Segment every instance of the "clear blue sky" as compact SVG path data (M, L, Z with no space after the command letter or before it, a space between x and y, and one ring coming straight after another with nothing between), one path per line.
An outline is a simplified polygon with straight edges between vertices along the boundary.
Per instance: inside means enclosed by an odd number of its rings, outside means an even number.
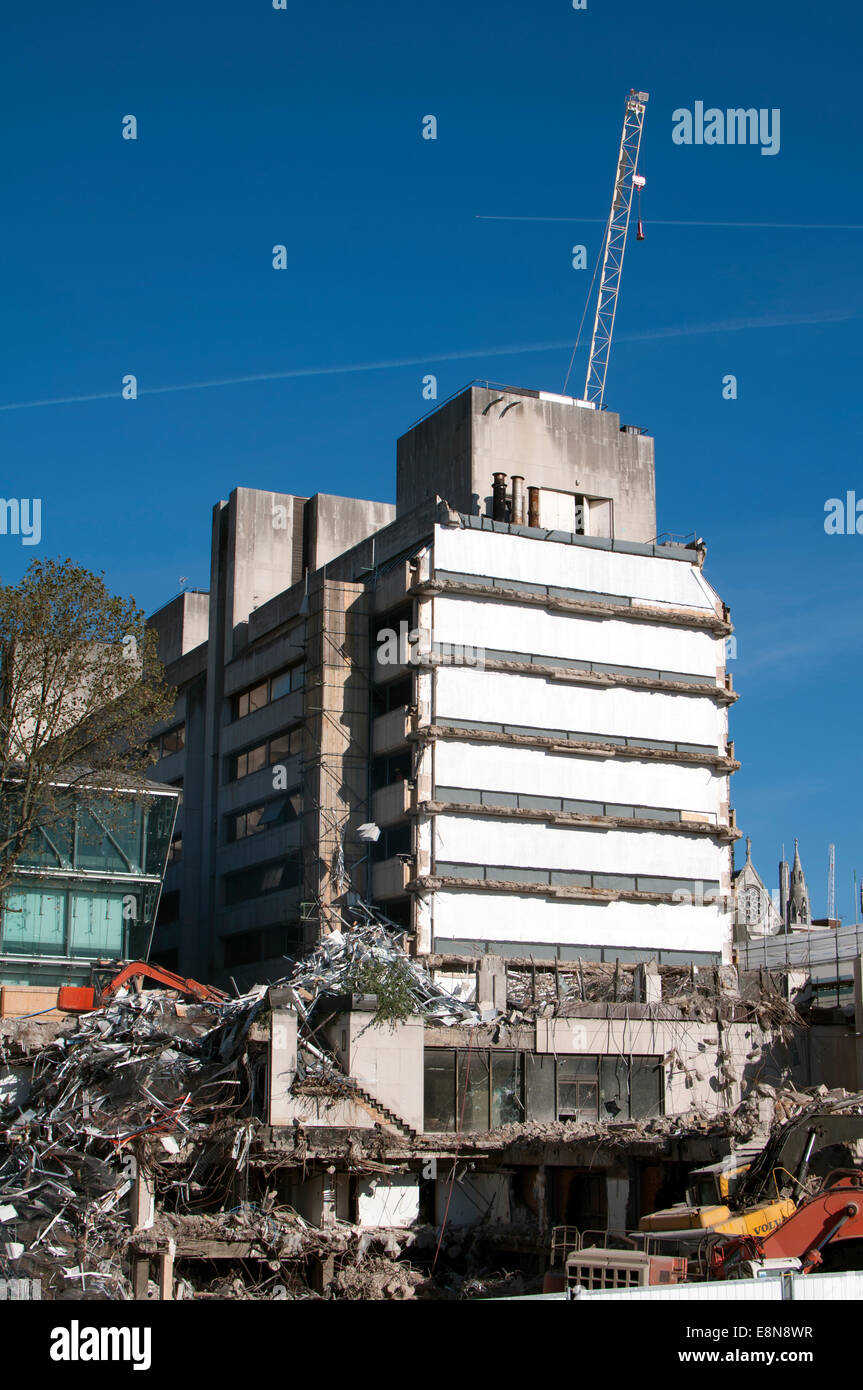
M210 506L237 485L394 498L395 438L423 412L422 375L436 373L441 399L474 377L560 391L591 274L571 269L571 246L584 242L592 265L602 227L607 212L624 97L631 85L651 92L642 153L646 242L630 244L605 402L656 437L659 529L702 534L708 544L707 574L733 608L738 644L733 735L744 766L732 783L739 825L754 838L756 862L772 887L781 844L799 835L817 916L826 910L827 843L836 842L839 907L849 917L853 868L863 869L859 802L863 536L825 536L824 500L862 487L860 316L859 5L740 0L709 6L686 0L592 0L579 12L566 0L454 0L272 7L271 0L63 4L5 7L1 58L3 314L0 432L3 494L43 498L43 539L37 549L0 536L0 574L14 581L33 555L72 555L151 611L178 590L178 576L207 585ZM695 105L781 109L781 151L765 157L758 147L674 145L671 112ZM282 379L168 391L193 383L294 371ZM139 400L120 400L121 377L138 376ZM421 140L421 117L437 115L438 140ZM272 270L273 244L288 246L289 269ZM738 400L722 400L722 376L738 377ZM120 138L124 115L137 116L138 141ZM584 353L572 380L581 391ZM800 224L852 224L834 231Z

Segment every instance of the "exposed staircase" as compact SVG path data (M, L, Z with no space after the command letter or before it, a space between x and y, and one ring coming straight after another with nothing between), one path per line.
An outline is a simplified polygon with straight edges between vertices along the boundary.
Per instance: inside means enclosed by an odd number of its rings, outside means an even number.
M384 1105L365 1089L354 1082L351 1089L350 1097L375 1120L377 1124L394 1129L404 1135L416 1141L420 1135L407 1122Z

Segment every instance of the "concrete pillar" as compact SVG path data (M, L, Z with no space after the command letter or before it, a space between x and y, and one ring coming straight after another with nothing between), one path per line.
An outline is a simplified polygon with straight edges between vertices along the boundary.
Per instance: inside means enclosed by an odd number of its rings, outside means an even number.
M337 1205L336 1176L327 1173L322 1176L321 1205L321 1219L320 1223L322 1227L335 1225L337 1217Z
M164 1300L173 1300L173 1281L174 1261L176 1249L176 1244L173 1239L169 1239L167 1248L159 1254L159 1299Z
M327 1285L331 1282L335 1275L335 1260L333 1255L314 1256L309 1259L308 1274L309 1284L316 1293L324 1293Z
M633 993L634 1001L649 1004L661 1002L662 994L661 978L656 961L649 961L638 964L635 970L633 981Z
M131 1190L130 1209L131 1221L133 1230L147 1229L153 1226L155 1218L155 1193L153 1181L150 1175L138 1166L135 1179Z
M274 1002L271 1023L269 1063L269 1094L268 1123L274 1127L291 1125L294 1117L294 1106L290 1091L297 1070L297 1015L295 1009Z
M477 971L477 1003L480 1011L495 1009L504 1012L506 1007L506 995L507 987L505 962L502 957L489 955L483 958Z
M626 1217L629 1194L629 1180L627 1176L619 1173L608 1173L606 1177L607 1229L611 1231L625 1231L627 1227Z
M150 1259L145 1256L135 1255L132 1259L132 1273L133 1301L146 1301L148 1297L148 1291L150 1268Z

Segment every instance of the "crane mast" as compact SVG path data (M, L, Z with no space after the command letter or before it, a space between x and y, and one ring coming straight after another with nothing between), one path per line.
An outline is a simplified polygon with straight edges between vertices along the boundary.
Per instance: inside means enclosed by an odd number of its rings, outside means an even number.
M606 229L601 276L585 386L584 399L602 407L609 356L614 326L627 234L630 218L644 118L649 93L633 91L627 96L611 210Z

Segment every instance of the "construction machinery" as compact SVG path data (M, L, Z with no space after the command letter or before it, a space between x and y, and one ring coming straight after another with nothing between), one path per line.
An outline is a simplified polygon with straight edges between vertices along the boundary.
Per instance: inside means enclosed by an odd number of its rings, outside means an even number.
M775 1125L765 1147L755 1156L732 1155L715 1164L692 1171L685 1202L641 1218L639 1229L647 1233L698 1231L761 1239L784 1224L807 1193L807 1182L814 1162L821 1174L849 1156L850 1148L863 1139L863 1114L837 1112L837 1105L849 1105L847 1098L833 1106L810 1107L792 1121Z
M741 1236L736 1239L719 1241L713 1246L710 1277L722 1279L748 1277L783 1266L805 1274L813 1271L828 1272L863 1268L863 1172L856 1169L841 1169L827 1175L820 1190L804 1199L781 1225L762 1237Z
M643 222L640 215L640 197L646 181L637 171L645 111L650 94L632 89L626 98L623 124L610 213L607 221L602 253L602 266L583 399L601 410L603 403L607 370L616 314L625 250L634 193L638 193L639 207L637 239L644 240Z
M202 984L190 978L183 977L155 964L141 961L135 961L126 964L118 971L105 978L105 968L93 970L94 985L85 987L77 986L62 986L59 991L57 1008L67 1012L88 1012L107 1003L120 988L130 981L142 981L147 978L198 1002L219 1002L227 999L228 995L212 986ZM110 966L113 972L117 966Z

